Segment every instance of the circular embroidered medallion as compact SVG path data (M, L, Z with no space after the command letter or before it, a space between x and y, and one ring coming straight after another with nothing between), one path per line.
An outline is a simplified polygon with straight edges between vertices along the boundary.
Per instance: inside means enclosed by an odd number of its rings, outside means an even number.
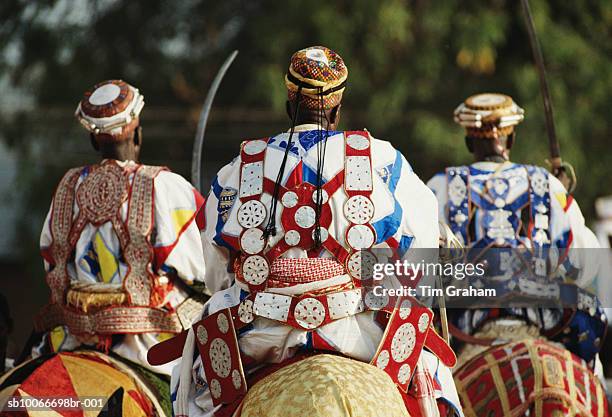
M253 300L246 299L240 303L238 310L238 317L242 322L247 324L253 321L254 317L253 312Z
M256 155L260 153L265 150L267 146L267 142L263 140L251 140L253 141L249 141L244 145L243 150L246 154L251 155Z
M323 189L320 190L321 196L321 200L322 204L326 204L328 202L329 198L328 192ZM312 201L316 204L317 202L318 192L319 191L315 190L312 195Z
M89 103L95 106L99 106L106 105L112 102L120 96L121 90L120 86L112 83L108 83L101 86L93 91L89 98Z
M222 313L217 316L217 324L220 331L224 334L228 333L229 327L229 323L227 318L225 314Z
M204 326L200 324L197 328L196 333L198 340L200 344L205 345L208 341L208 334Z
M355 134L351 134L353 135L349 135L346 139L346 143L352 148L356 150L363 150L367 149L370 145L369 140L363 136L361 135Z
M242 268L243 275L244 279L248 284L255 285L261 285L268 278L269 272L269 266L267 260L263 256L257 255L251 255L246 258L243 263Z
M425 332L429 324L429 317L427 313L422 313L418 321L418 328L421 333Z
M281 204L286 208L292 208L296 206L298 202L298 197L296 193L292 191L289 191L284 194L283 195L281 199Z
M346 219L355 224L359 225L368 223L374 217L374 206L372 202L368 197L361 195L356 195L349 198L345 203L343 209Z
M299 244L301 237L298 231L294 230L290 230L285 233L284 239L286 243L290 246L295 246Z
M319 230L321 243L325 242L328 238L329 237L329 233L327 229L323 227L319 227ZM312 232L312 237L314 241L316 227Z
M226 378L230 374L231 368L231 356L229 348L226 342L220 338L216 338L212 340L209 349L209 353L211 361L211 365L214 371L218 376L222 378Z
M236 369L235 368L232 372L232 382L235 388L238 389L241 387L242 383L242 378L240 372Z
M240 240L240 244L241 248L245 253L250 254L256 254L260 252L264 249L265 245L265 241L263 238L263 231L258 228L251 228L244 231L241 236Z
M253 228L258 226L263 223L266 217L266 209L263 203L257 200L249 200L240 206L237 214L238 222L242 227L247 228Z
M325 320L325 307L320 301L314 298L305 298L296 304L294 312L294 316L297 323L305 329L313 329L319 326Z
M389 352L386 350L382 350L379 354L376 361L376 366L381 369L385 369L387 367L389 360Z
M294 218L295 221L298 226L305 229L310 228L315 224L315 219L316 215L315 211L312 207L308 206L299 207L295 213Z
M373 291L368 291L366 295L364 300L365 304L369 309L374 310L379 310L387 305L389 301L389 297L385 294L386 295L379 296L375 295Z
M408 381L410 377L411 373L411 369L409 365L408 364L404 364L400 366L398 373L398 382L401 384L406 384Z
M506 95L491 93L485 93L472 96L465 100L465 104L469 106L474 109L495 109L501 106L510 106L512 103L512 99Z
M212 379L209 384L211 395L216 399L218 399L221 395L221 386L218 380L216 379Z
M367 225L353 225L348 229L346 237L348 243L352 248L356 250L369 249L374 244L375 240L375 235L373 229Z
M111 220L117 216L121 206L128 196L128 177L123 173L123 169L114 163L107 163L89 173L77 190L76 195L77 202L79 209L85 216L88 222L95 226L99 226Z
M403 323L396 331L393 337L391 345L391 355L394 360L399 363L405 361L410 356L414 349L416 340L416 332L414 326L410 323Z
M368 279L372 278L374 266L378 261L376 255L370 251L361 250L352 253L347 260L347 270L352 277L360 280L363 279Z
M402 320L404 320L410 315L411 309L411 303L409 300L405 300L401 303L399 311L399 315Z

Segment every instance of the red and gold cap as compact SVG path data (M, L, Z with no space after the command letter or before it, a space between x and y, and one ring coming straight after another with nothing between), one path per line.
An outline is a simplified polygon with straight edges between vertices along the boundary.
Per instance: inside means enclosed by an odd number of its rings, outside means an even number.
M510 96L494 93L484 93L471 96L456 108L454 112L454 121L466 128L469 137L494 138L511 134L515 126L522 122L524 118L524 110L517 105Z
M144 104L144 98L136 88L121 80L109 80L97 84L85 93L83 98L78 104L75 115L83 127L94 134L99 140L118 141L126 139L129 135L139 124L139 116Z
M343 60L337 53L328 48L321 46L315 46L300 50L292 55L288 71L285 77L285 83L288 90L288 100L295 100L298 90L300 90L300 104L311 109L318 109L322 103L324 109L331 109L340 103L345 88L348 72Z

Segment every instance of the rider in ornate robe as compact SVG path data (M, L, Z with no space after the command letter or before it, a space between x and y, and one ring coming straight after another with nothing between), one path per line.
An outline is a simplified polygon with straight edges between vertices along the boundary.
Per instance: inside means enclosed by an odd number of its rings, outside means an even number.
M75 115L82 126L90 132L91 143L102 159L99 163L71 169L64 175L57 188L41 234L40 245L52 300L37 317L36 328L45 333L41 344L33 349L34 356L48 352L72 350L80 346L96 347L162 374L170 375L171 366L150 368L145 356L149 347L189 326L194 312L201 311L201 304L189 296L203 279L205 274L200 232L203 227L203 197L183 178L164 167L142 165L138 160L143 139L139 116L145 101L139 90L119 79L100 83L87 92L78 105Z
M498 416L520 415L533 405L537 415L563 415L569 409L579 410L582 416L603 414L605 399L602 387L591 371L601 376L601 365L597 356L605 331L606 319L594 294L587 291L599 274L595 263L588 263L588 249L599 246L592 232L587 228L578 204L557 178L541 167L514 163L509 160L510 150L515 140L515 127L524 119L524 112L509 96L498 94L479 94L469 98L455 109L454 120L466 128L466 143L476 162L467 166L450 167L427 182L438 198L440 218L447 222L455 236L473 253L483 253L492 248L489 269L496 272L497 297L530 295L527 283L513 272L516 251L511 253L512 248L521 248L529 253L533 277L545 278L540 288L554 288L551 270L560 273L563 290L558 298L570 305L570 293L579 300L575 309L549 308L492 308L452 310L451 331L460 347L459 362L461 367L455 375L466 414ZM571 353L539 342L530 342L543 337L562 343ZM557 270L547 256L552 253L559 253ZM492 387L475 392L476 381ZM581 383L579 388L574 387L573 367ZM511 341L516 343L486 350L491 346ZM497 398L482 399L490 394ZM579 270L580 278L573 281ZM552 400L546 404L546 395ZM498 248L510 248L507 252Z
M204 319L187 338L181 366L174 372L172 386L176 415L225 415L225 408L239 404L246 383L265 364L281 364L319 352L330 352L375 365L386 372L400 389L411 415L438 415L438 406L444 415L462 414L449 368L454 362L454 355L430 326L432 311L405 301L402 309L384 308L361 285L361 266L377 262L375 251L390 250L403 256L415 248L437 248L439 235L437 203L432 193L417 176L404 156L388 142L373 137L368 131L337 131L348 71L341 57L326 47L310 47L294 53L284 82L288 90L287 112L292 121L290 130L272 136L243 142L238 157L218 172L206 203L206 228L203 235L204 254L207 267L206 286L214 293L205 308ZM386 404L380 404L380 415L398 415L385 408ZM192 362L192 343L202 353ZM418 328L418 332L395 331ZM437 354L421 349L423 344Z

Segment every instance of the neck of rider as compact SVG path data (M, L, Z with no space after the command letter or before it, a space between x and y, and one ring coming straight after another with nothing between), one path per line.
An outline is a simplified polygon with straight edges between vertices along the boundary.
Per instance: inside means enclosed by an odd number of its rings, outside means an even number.
M484 161L502 163L510 160L510 151L514 142L515 133L511 133L510 135L501 135L494 137L478 137L466 136L465 139L467 148L473 155L475 161L480 162Z
M139 158L142 142L142 130L139 126L131 132L126 134L126 137L119 140L111 136L102 134L96 135L92 133L90 136L92 146L100 155L102 159L111 159L119 161L130 161L139 162Z
M326 130L337 130L338 124L339 126L341 103L329 109L325 109L321 112L317 109L306 107L301 102L296 117L296 125L309 124L314 124L319 125ZM287 114L290 120L293 120L297 104L295 100L288 100L286 103L286 108Z

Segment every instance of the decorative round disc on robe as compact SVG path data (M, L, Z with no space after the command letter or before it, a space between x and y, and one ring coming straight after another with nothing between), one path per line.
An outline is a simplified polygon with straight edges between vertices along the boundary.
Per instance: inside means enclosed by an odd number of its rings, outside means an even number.
M382 296L375 295L373 291L368 291L364 299L365 304L369 309L374 310L379 310L385 307L389 302L389 298L386 294Z
M210 387L210 391L212 396L217 399L221 396L221 386L218 380L216 379L211 379L209 387Z
M245 281L249 284L254 285L261 285L268 278L269 272L269 266L267 260L263 256L257 255L251 255L246 258L243 263L242 267L243 277Z
M240 372L236 369L235 368L232 372L232 383L235 389L239 389L242 384L242 378Z
M376 365L379 369L383 369L384 370L387 366L390 358L389 353L387 350L382 350L379 354L376 360Z
M197 328L196 333L198 340L200 344L205 345L208 341L208 335L207 331L203 325L199 325Z
M401 384L406 384L408 381L411 373L411 369L409 364L404 364L399 368L398 375L398 382Z
M328 238L329 237L329 233L327 229L323 227L319 227L319 230L321 243L325 242ZM312 237L314 241L316 227L312 232Z
M238 218L238 222L242 227L247 228L253 228L258 226L263 223L266 217L266 208L263 203L257 200L249 200L240 206L237 216Z
M356 250L369 249L373 245L375 241L375 237L374 230L368 225L353 225L348 229L346 237L348 243L352 248Z
M289 191L284 194L283 195L281 199L281 204L286 208L292 208L296 206L298 202L298 197L296 193L292 191Z
M376 255L369 251L361 250L363 251L357 251L352 253L347 260L347 270L352 277L360 280L372 278L374 266L378 261Z
M230 374L231 368L231 355L230 350L226 342L220 338L216 338L210 343L209 353L211 360L211 365L214 371L218 376L222 378L226 378Z
M217 317L217 325L220 331L224 334L228 333L229 327L229 323L227 318L225 314L219 314Z
M296 304L294 312L294 316L297 323L305 329L313 329L318 327L325 320L325 307L320 301L314 298L305 298Z
M285 234L284 238L286 243L290 246L294 246L298 245L301 239L300 233L298 231L294 230L290 230L285 233Z
M374 215L374 206L372 202L368 197L361 195L356 195L349 198L345 203L343 209L346 219L352 223L360 225L370 222Z
M399 315L402 320L404 320L410 315L411 309L411 303L409 300L405 300L401 303L399 311Z
M424 333L427 328L429 324L429 317L426 313L422 313L418 321L418 326L419 332Z
M254 317L253 312L253 300L246 299L240 303L238 310L238 316L241 322L247 324L253 321Z
M240 244L241 248L245 253L250 254L256 254L260 252L264 249L266 241L263 238L263 231L258 228L251 228L244 231L240 239Z
M350 147L356 150L363 150L367 149L370 145L369 140L363 136L361 135L356 134L352 134L347 137L346 142Z
M320 190L321 196L321 200L322 204L326 204L328 202L329 198L328 192L323 189ZM312 195L312 201L316 204L317 202L318 192L319 191L315 190Z
M416 332L414 326L410 323L403 323L396 331L393 337L391 345L391 355L394 360L399 363L403 362L410 356L414 349L416 340Z
M294 215L294 219L297 225L302 228L307 229L312 227L315 223L315 219L316 215L315 211L312 207L308 206L302 206L297 209Z
M265 150L267 146L267 142L263 140L253 140L248 142L244 145L243 150L246 154L251 155L256 155L260 153Z

